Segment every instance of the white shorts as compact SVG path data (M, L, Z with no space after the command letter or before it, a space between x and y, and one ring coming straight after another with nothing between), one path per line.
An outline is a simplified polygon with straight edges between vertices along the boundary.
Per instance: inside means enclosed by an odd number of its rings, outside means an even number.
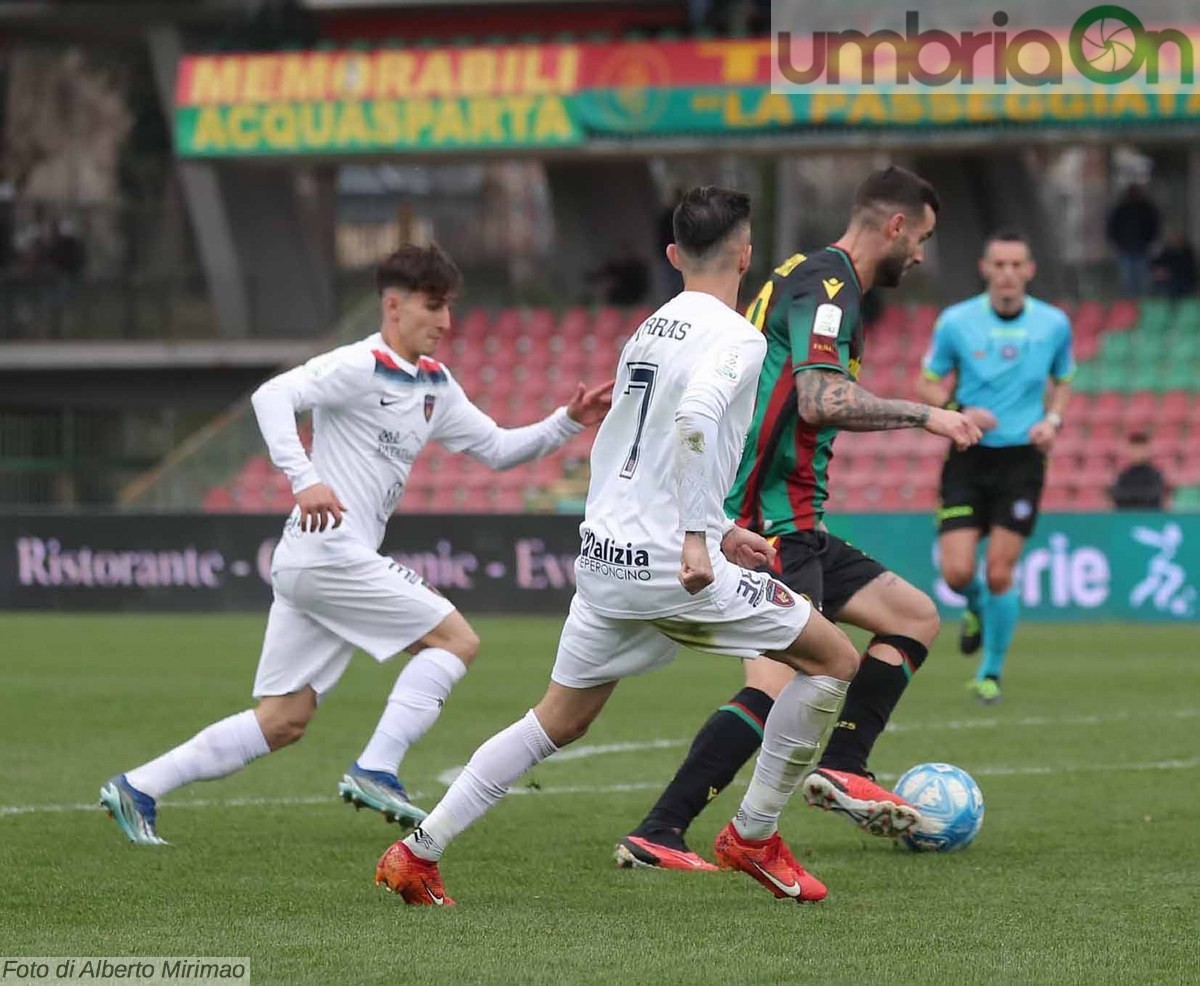
M561 637L551 680L571 688L589 688L660 668L671 662L682 645L706 652L750 659L769 651L787 650L805 627L813 610L807 598L797 595L767 574L728 566L729 575L704 605L677 616L649 619L622 619L599 614L576 592Z
M272 574L274 595L253 690L253 697L285 695L309 686L320 696L332 689L344 671L356 647L365 650L381 663L426 635L455 610L452 603L429 587L417 573L383 556L375 555L333 566L276 569Z

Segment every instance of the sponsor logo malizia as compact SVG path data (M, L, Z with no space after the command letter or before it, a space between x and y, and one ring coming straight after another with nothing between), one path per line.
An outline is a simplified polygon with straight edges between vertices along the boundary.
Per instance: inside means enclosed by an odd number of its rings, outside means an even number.
M649 568L649 554L646 549L635 547L632 542L621 543L609 537L599 538L591 529L583 529L579 564L599 574L620 580L647 581L650 577Z
M623 545L607 537L599 539L592 530L584 530L581 551L583 555L613 564L636 567L645 567L649 565L649 556L645 549L635 548L630 541Z

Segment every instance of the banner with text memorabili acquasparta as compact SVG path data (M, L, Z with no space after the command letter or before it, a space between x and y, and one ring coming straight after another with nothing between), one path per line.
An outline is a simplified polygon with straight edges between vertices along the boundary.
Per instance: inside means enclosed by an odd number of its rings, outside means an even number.
M846 86L784 92L772 86L772 42L762 39L595 43L193 55L181 59L175 91L175 145L181 157L327 155L569 148L604 139L750 135L837 129L910 129L1200 121L1200 91L1148 92L1122 87L1082 94L1053 91L974 92Z

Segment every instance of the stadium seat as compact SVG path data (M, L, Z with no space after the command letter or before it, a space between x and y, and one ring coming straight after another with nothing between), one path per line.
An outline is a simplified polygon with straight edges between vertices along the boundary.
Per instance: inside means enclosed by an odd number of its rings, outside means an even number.
M203 507L204 511L213 513L232 512L237 509L237 504L232 494L228 488L223 486L214 486L208 490L203 501Z
M1131 328L1135 325L1138 319L1138 306L1136 302L1128 299L1121 299L1114 302L1109 306L1105 323L1105 328L1109 331L1119 331Z
M1141 420L1152 426L1153 422L1159 418L1160 399L1158 394L1146 391L1132 394L1125 408L1125 420L1132 423Z
M486 338L490 321L489 313L485 310L480 308L472 308L465 313L461 319L456 322L452 322L452 333L466 345L476 344Z
M564 347L576 344L590 334L590 316L586 309L579 307L568 309L563 313L552 337L557 339Z
M545 308L536 308L528 311L524 327L523 334L531 338L550 339L558 330L554 313L550 310Z
M1173 390L1164 393L1159 412L1159 419L1161 423L1189 422L1195 425L1195 430L1200 431L1200 412L1200 408L1197 404L1194 395L1185 391Z
M1047 486L1042 499L1042 509L1047 512L1068 511L1072 508L1073 502L1068 488L1061 486Z
M1102 425L1114 425L1122 423L1125 419L1125 403L1123 395L1114 393L1103 393L1098 395L1091 401L1087 416L1088 423L1095 426Z

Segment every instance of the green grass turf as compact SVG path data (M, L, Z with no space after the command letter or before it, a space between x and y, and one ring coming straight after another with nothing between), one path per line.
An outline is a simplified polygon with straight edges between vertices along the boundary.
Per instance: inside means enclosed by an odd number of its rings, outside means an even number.
M739 686L735 662L687 653L663 672L623 684L584 744L674 741L677 745L542 764L531 776L541 790L510 798L453 846L442 868L455 910L409 909L372 886L374 862L398 832L371 813L356 814L335 798L334 785L373 727L395 672L359 655L303 741L227 780L188 788L162 809L159 831L174 844L161 850L129 846L98 809L17 814L0 809L0 955L249 955L254 983L448 982L1177 983L1200 980L1198 755L1200 679L1195 627L1057 626L1021 626L1001 706L980 708L963 691L972 665L955 654L950 627L910 690L874 759L875 770L891 776L924 759L953 761L976 774L988 811L978 843L958 856L916 856L860 834L843 820L795 804L784 816L783 833L832 893L817 907L776 902L744 875L617 871L611 861L611 844L640 816L711 709ZM176 744L207 723L247 706L263 621L252 617L18 616L0 617L0 805L75 805L93 801L101 781ZM438 773L465 760L478 743L519 716L541 693L557 639L557 619L478 619L482 657L401 773L432 804ZM748 772L697 821L691 841L703 853L733 810ZM646 784L644 791L552 793L560 787L593 788ZM236 799L300 799L298 804L235 805Z

